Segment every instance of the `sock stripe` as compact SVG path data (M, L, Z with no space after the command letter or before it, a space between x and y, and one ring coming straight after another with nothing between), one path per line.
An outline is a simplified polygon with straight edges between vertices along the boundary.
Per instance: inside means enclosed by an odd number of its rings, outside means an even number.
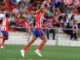
M4 46L4 40L1 45L2 46Z
M4 36L0 36L1 39L4 39Z
M38 50L42 50L43 46L44 45L39 45L39 46Z
M24 49L25 52L28 48L28 46L25 46Z

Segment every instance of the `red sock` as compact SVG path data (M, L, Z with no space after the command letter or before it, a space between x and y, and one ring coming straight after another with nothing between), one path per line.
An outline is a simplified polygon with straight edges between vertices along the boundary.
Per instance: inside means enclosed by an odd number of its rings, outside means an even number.
M2 46L4 46L4 40L1 45Z
M25 52L28 48L28 46L25 46L24 49Z
M0 36L1 39L4 39L4 36Z
M43 47L43 45L39 45L38 51L39 49L40 51Z

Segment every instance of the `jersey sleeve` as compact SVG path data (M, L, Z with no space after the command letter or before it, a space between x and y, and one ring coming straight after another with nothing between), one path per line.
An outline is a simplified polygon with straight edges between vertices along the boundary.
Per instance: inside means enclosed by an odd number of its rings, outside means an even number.
M35 13L36 14L38 14L37 10Z
M39 14L40 13L38 9L35 13L35 14Z
M38 13L36 10L35 14L35 18L38 14Z
M9 17L8 22L10 22L10 18Z

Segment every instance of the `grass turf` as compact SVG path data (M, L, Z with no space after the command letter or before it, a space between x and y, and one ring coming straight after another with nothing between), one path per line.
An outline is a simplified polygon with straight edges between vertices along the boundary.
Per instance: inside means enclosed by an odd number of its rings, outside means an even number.
M34 52L36 48L37 49L38 46L32 46L26 51L25 56L24 58L21 57L20 52L20 50L25 46L22 46L18 45L20 46L16 45L7 45L7 47L6 45L4 49L1 49L0 47L0 60L80 60L80 47L63 47L49 46L45 46L41 52L43 56L41 57L37 56Z

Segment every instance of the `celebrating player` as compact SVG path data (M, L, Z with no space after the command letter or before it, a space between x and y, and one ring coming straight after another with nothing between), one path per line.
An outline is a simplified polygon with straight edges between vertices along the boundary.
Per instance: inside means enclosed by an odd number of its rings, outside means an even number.
M2 22L1 29L3 36L0 36L0 38L4 39L3 40L1 46L2 49L4 46L5 39L6 41L8 38L8 28L9 18L9 14L6 14L6 18L4 18Z
M44 9L45 7L44 6L47 2L48 1L44 1L41 7L41 8L36 11L36 25L34 29L33 30L33 36L31 40L30 39L30 43L29 41L27 45L26 43L26 47L25 45L24 49L21 50L21 54L23 58L25 54L25 52L28 48L28 46L29 48L31 44L39 37L43 40L42 41L37 50L35 50L35 53L40 56L42 56L40 52L47 41L47 39L42 29L42 26L43 22L42 24L43 19L42 16L43 18L43 13L45 10Z

